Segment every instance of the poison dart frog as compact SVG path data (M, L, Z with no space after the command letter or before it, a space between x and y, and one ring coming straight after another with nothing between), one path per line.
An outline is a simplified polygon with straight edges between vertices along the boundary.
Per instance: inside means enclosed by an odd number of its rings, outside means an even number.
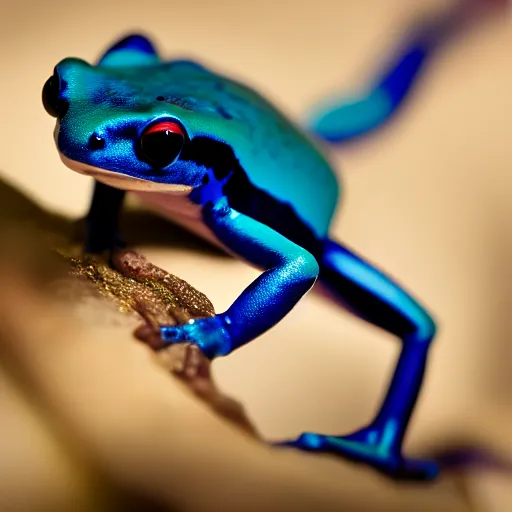
M225 356L258 337L282 320L317 281L322 283L343 306L362 319L396 336L402 345L395 372L375 418L364 427L349 435L330 435L307 432L292 440L275 444L338 454L356 462L363 462L394 478L433 479L439 470L435 461L407 459L402 453L403 440L421 387L430 347L436 332L436 323L421 303L388 275L344 243L330 236L330 224L341 196L341 185L318 140L339 141L361 135L384 123L400 106L437 43L434 31L426 31L427 36L414 38L362 98L320 114L308 132L297 124L256 91L246 85L190 60L162 60L153 43L143 35L132 35L119 40L93 65L77 58L67 58L58 63L43 89L43 102L47 112L58 120L54 134L61 159L67 167L95 179L95 188L86 221L86 251L96 253L115 248L118 242L117 221L126 191L136 192L167 217L263 271L224 312L177 326L160 326L162 345L184 342L195 342L209 358Z

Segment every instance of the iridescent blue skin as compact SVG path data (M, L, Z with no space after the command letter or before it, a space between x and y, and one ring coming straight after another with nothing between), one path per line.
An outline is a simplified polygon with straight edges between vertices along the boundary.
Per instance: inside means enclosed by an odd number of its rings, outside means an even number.
M351 98L344 95L339 98L331 98L315 108L308 123L309 130L326 141L334 143L343 143L367 134L385 125L396 116L402 106L409 98L412 90L418 79L439 49L444 47L445 43L465 30L476 20L480 20L489 14L506 12L508 8L508 0L452 0L443 12L421 20L403 40L402 47L375 77L368 88Z
M391 383L375 419L354 434L341 436L306 433L291 442L278 443L307 450L332 452L369 465L395 478L433 479L439 471L435 462L405 459L401 447L423 380L428 351L436 331L435 322L421 304L391 278L343 244L329 237L329 226L341 194L334 172L314 141L259 94L243 85L189 61L162 61L151 43L141 36L130 36L114 45L95 66L78 59L65 59L56 66L60 109L55 136L59 152L69 160L147 182L190 186L188 201L200 210L202 221L212 235L233 254L262 269L262 274L250 284L227 310L211 318L195 320L183 326L161 326L163 344L194 342L211 358L223 356L255 339L280 321L318 280L324 284L342 305L362 319L396 336L403 346ZM117 220L126 190L97 182L87 220L86 250L97 253L117 246ZM163 168L155 168L140 157L140 134L157 120L171 120L180 124L186 133L185 145L175 160ZM429 49L408 48L369 95L388 95L395 109L410 91ZM367 118L351 117L343 126L343 137L333 136L333 130L318 130L328 139L337 140L368 131L389 117L389 108L369 124Z

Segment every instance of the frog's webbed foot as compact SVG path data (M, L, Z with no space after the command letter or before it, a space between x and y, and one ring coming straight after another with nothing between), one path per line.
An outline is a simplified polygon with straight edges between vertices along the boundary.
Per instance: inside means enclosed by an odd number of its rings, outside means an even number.
M227 329L225 316L221 314L211 317L190 320L188 323L176 326L161 326L160 330L162 341L162 348L170 344L187 342L196 344L209 359L228 354L232 349L232 341Z
M335 436L312 433L304 433L294 440L274 443L278 446L289 446L308 451L330 453L335 454L356 462L368 464L379 471L396 479L423 480L432 480L439 474L439 468L436 462L430 460L410 459L403 457L393 440L393 433L384 431L380 432L376 429L366 428L353 434L345 436Z

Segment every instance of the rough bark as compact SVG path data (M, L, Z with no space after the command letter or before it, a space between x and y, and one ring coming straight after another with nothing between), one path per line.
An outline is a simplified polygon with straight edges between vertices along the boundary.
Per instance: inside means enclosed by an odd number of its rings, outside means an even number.
M71 276L82 280L92 285L97 294L116 303L121 313L138 315L143 322L134 332L135 337L154 349L159 363L187 385L193 393L211 406L217 413L230 420L240 427L256 436L256 430L247 417L241 404L220 391L213 381L211 371L211 362L196 345L188 343L178 344L163 348L158 328L161 325L176 325L185 323L191 319L211 316L215 314L214 307L208 298L185 281L152 264L141 254L132 250L115 251L112 256L110 265L99 256L78 256L66 258L70 265Z

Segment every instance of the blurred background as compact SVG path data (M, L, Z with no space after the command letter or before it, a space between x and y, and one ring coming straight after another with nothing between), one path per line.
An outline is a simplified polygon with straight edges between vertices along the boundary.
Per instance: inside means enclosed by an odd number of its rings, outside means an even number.
M439 335L431 353L424 388L408 435L407 451L439 440L481 433L483 410L496 412L496 434L512 447L512 412L512 204L512 151L510 138L512 118L511 15L506 13L485 19L438 51L399 115L386 128L356 144L328 149L345 185L345 197L334 224L334 234L399 279L428 306L440 323ZM188 56L243 80L263 92L293 118L303 120L308 109L327 95L357 92L394 52L403 34L419 17L445 9L448 2L428 0L317 0L313 3L260 0L162 1L87 2L3 0L0 27L3 79L0 83L0 141L0 177L30 195L44 207L75 217L85 214L93 184L88 179L73 173L60 162L52 138L54 122L44 111L40 99L42 86L57 62L68 55L94 61L111 42L127 32L141 31L151 35L162 53L170 58ZM220 386L244 402L261 433L271 439L290 438L305 430L343 434L369 421L386 387L400 347L393 338L347 315L318 295L309 294L282 323L258 340L213 365ZM256 271L228 258L173 245L170 236L163 247L140 247L154 263L190 282L210 297L218 312L226 308L256 275Z

